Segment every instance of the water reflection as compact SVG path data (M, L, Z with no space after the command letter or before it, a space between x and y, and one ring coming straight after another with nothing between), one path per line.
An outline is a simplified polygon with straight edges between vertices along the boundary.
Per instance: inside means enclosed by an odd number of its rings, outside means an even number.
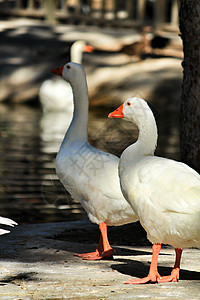
M41 145L42 152L47 153L57 153L59 149L60 143L63 140L66 129L69 127L72 117L72 114L71 114L66 111L50 111L43 113L40 120L40 126L41 130L40 134L42 146Z
M76 212L76 218L81 218L85 216L79 204L73 202L60 183L55 173L54 165L55 159L55 155L63 137L66 127L66 119L65 126L60 127L57 121L54 124L54 129L50 135L52 126L47 127L47 116L44 116L39 109L22 106L12 106L0 105L0 126L1 138L0 149L1 153L0 162L0 178L1 182L0 189L0 206L1 214L12 218L20 223L28 223L67 220L74 220L73 213Z
M0 177L0 207L1 215L11 218L20 223L34 223L45 222L68 221L86 218L86 214L79 203L71 198L57 178L54 167L56 154L59 148L69 122L65 113L53 113L43 114L39 108L33 108L20 105L12 106L0 104L0 109ZM107 119L108 113L112 110L109 108L103 109L98 108L90 112L89 125L89 137L91 144L105 151L111 152L119 156L124 148L125 148L137 138L137 129L127 122ZM177 124L172 122L169 126L169 118L166 124L162 117L159 124L160 140L159 138L158 154L178 159L179 148L178 145L178 131Z

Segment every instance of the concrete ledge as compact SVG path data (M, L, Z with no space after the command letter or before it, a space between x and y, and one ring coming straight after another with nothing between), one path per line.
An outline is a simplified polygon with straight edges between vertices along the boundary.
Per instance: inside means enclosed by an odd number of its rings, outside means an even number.
M1 251L0 280L1 298L4 299L119 299L134 299L141 298L166 299L170 298L183 299L199 299L200 285L200 250L196 249L191 249L183 251L182 268L180 276L180 281L176 283L141 285L136 286L130 285L124 285L123 282L131 277L141 277L147 274L151 258L151 246L114 246L115 252L114 261L94 261L96 262L85 261L73 256L73 252L85 252L95 250L96 244L77 243L77 230L84 230L84 235L89 238L86 233L97 227L87 221L80 221L78 222L69 222L28 225L19 226L13 229L12 233L1 237L0 249ZM163 247L159 259L159 270L162 275L169 274L174 263L174 250L168 247ZM68 232L70 233L70 241L67 240ZM130 241L135 232L131 233ZM137 231L138 226L136 222L135 227Z

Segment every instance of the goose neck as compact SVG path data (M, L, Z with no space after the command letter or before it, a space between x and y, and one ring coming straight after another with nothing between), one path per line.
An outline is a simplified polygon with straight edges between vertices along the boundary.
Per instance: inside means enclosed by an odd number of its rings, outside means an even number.
M158 136L157 131L157 126L154 117L150 115L150 118L144 120L144 118L141 122L137 122L138 130L139 128L139 133L138 140L133 144L127 148L127 152L125 149L126 162L128 160L132 161L134 156L135 159L137 159L140 157L155 155L154 154L157 144L157 140Z
M85 80L81 79L83 80L78 80L75 82L71 82L72 90L73 91L74 109L73 118L65 137L65 141L70 143L75 140L87 141L88 139L88 92L86 78Z
M70 53L70 57L72 62L80 63L81 65L83 52L82 46L81 48L80 45L75 43L76 44L72 45Z
M137 143L140 151L142 155L153 155L155 151L157 144L157 138L158 138L156 122L155 122L154 118L147 122L139 126L139 134Z

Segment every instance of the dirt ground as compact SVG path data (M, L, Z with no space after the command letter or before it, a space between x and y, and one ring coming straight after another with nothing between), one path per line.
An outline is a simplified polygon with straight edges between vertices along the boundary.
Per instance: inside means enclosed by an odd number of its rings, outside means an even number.
M98 239L98 231L95 225L87 221L80 221L78 222L65 222L31 225L18 226L13 229L12 233L1 237L0 249L1 251L0 280L1 299L8 299L102 299L187 299L199 299L200 285L200 250L196 249L187 249L183 253L179 283L148 284L146 285L126 285L123 283L132 277L143 277L147 275L151 259L151 247L141 229L138 223L123 227L110 228L109 233L110 240L115 251L114 256L114 260L90 261L84 261L72 254L76 252L84 252L93 251L96 247ZM168 275L174 263L174 249L164 246L160 254L158 267L159 271L162 275ZM126 236L123 240L120 236ZM90 233L96 232L95 236Z

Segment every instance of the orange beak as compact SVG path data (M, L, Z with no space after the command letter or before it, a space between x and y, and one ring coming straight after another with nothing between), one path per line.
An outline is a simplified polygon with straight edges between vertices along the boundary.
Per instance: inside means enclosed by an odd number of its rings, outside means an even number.
M62 67L55 68L51 70L51 74L52 73L61 77L62 77L62 73L64 66L60 66Z
M108 116L110 118L124 118L123 111L123 103L122 105L115 110L116 111L111 112Z
M86 45L84 49L84 52L90 52L90 53L94 51L94 47L90 46L91 45Z

